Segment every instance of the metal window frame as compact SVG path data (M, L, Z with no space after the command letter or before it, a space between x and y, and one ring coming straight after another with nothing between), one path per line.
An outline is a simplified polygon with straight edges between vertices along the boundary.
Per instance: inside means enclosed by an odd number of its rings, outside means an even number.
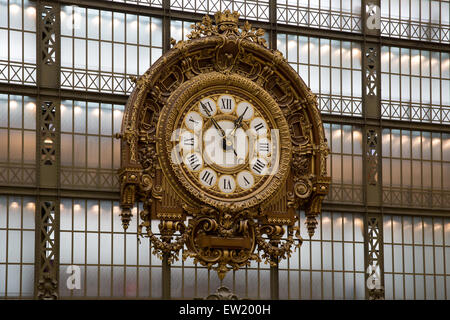
M380 91L380 55L382 46L390 46L433 51L450 52L450 48L446 43L400 38L377 31L368 30L363 23L361 33L353 33L344 31L284 24L277 22L276 0L269 0L269 22L252 21L253 25L265 29L269 34L271 48L276 49L276 38L278 33L286 33L305 36L356 42L361 43L362 57L362 75L363 113L361 117L342 115L322 114L323 122L361 127L363 135L363 181L364 199L363 203L338 203L330 202L324 203L323 210L337 212L364 213L366 266L369 262L368 231L368 220L374 217L381 221L384 215L410 215L422 217L448 217L448 210L441 208L407 208L399 206L387 206L382 202L381 147L381 133L384 128L450 133L450 126L439 123L412 122L381 118ZM47 44L37 37L36 56L37 81L35 86L10 83L0 83L0 93L31 96L37 99L38 111L43 102L50 102L58 106L62 100L80 100L118 104L126 104L127 95L101 92L82 92L61 88L60 73L61 68L60 55L59 9L61 5L74 5L96 9L162 18L163 22L163 53L170 49L170 19L200 21L204 14L179 11L170 8L170 0L162 0L162 7L143 6L138 4L99 0L36 0L38 18L46 6L52 8L56 14L54 30L55 42L55 60L53 64L43 63L42 50ZM116 200L120 197L118 191L71 189L61 188L60 181L61 164L58 146L56 150L56 161L50 170L40 165L42 143L36 143L37 186L0 186L0 193L7 195L37 195L36 209L48 200L57 205L62 197L73 198ZM367 179L368 167L368 146L365 142L365 134L371 130L378 134L378 156L378 183L370 186ZM376 99L366 94L367 79L364 74L368 64L366 53L368 48L375 48L378 53L374 67L377 77ZM368 0L361 0L361 18L365 18L365 6ZM60 127L59 107L56 108L55 126ZM37 22L37 35L41 34L42 26ZM56 234L55 241L58 242L59 232L59 224L55 230ZM37 117L37 128L41 127L41 117ZM59 204L54 211L59 220ZM59 144L59 130L57 130L55 141ZM36 246L36 253L42 253L42 247ZM366 298L370 298L370 293L366 291ZM36 277L36 287L40 278ZM379 227L382 235L382 223ZM37 129L38 136L42 133ZM271 296L276 298L276 292ZM374 2L379 5L381 1Z

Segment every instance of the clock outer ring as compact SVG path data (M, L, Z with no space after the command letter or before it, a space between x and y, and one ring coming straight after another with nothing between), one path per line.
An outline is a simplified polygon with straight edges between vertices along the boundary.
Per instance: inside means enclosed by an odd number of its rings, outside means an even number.
M191 206L197 207L206 204L221 210L235 212L261 205L271 200L274 195L284 186L288 175L292 154L292 148L288 124L279 106L268 92L252 81L242 76L235 74L226 74L215 72L202 74L184 83L171 94L166 105L161 112L156 131L157 141L156 146L160 166L165 176L176 193ZM264 106L268 115L272 117L279 131L280 147L280 154L277 174L269 176L264 184L251 195L244 198L228 198L219 199L210 196L190 182L178 164L173 163L171 158L172 144L171 138L180 112L188 100L200 91L214 86L226 86L233 92L233 87L249 92L259 104Z

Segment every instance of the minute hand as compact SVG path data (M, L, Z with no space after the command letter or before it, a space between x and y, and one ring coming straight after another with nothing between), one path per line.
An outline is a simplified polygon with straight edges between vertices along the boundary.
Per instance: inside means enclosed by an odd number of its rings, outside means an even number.
M212 118L210 118L213 124L220 133L222 137L225 137L226 136L225 132L220 126L215 119L211 117Z
M219 130L220 133L222 137L225 137L225 132L217 122L211 115L210 112L204 104L200 101L200 103L203 109L208 116L211 120L216 129Z
M237 129L241 127L243 118L248 108L248 106L244 111L234 122L234 127L232 131L231 131L227 137L234 135Z

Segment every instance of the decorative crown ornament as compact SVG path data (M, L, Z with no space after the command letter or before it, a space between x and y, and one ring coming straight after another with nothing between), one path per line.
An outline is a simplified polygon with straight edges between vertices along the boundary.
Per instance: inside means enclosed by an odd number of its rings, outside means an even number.
M188 43L193 40L201 38L214 36L237 37L238 39L247 40L258 44L266 48L268 47L266 40L263 38L265 31L260 28L252 28L251 24L247 21L241 26L241 32L238 27L240 14L235 10L232 14L229 9L223 12L217 12L215 15L215 25L210 16L206 15L203 17L202 21L191 25L191 31L187 36L188 40L181 40L177 42L175 39L171 38L171 45L175 48L181 48Z
M230 25L237 26L238 24L238 20L240 15L237 11L233 11L233 13L230 12L230 10L226 10L223 12L219 12L215 13L215 17L216 25L220 27L222 25Z

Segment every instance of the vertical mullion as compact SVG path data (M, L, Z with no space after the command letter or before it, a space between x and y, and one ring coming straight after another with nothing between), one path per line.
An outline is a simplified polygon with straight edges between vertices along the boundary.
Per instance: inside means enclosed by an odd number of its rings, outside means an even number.
M98 244L97 259L97 297L100 297L101 279L100 267L101 261L101 245L100 241L101 237L101 227L100 229L101 223L101 217L100 219L101 213L101 202L102 201L98 200L98 219L97 224L98 222L97 237L97 246Z
M342 199L345 193L344 190L345 190L344 179L344 158L343 143L344 125L340 124L339 123L340 138L339 136L340 142L340 180L342 196Z
M128 49L127 42L127 38L128 20L128 16L125 12L124 15L124 45L124 63L125 67L124 74L124 84L125 94L126 92L127 76L128 72L127 63L127 47Z
M413 261L412 265L413 271L413 288L414 298L412 299L416 300L416 279L415 260L415 235L414 237L415 231L415 217L412 217L412 249Z
M356 214L352 213L352 233L353 249L355 246L356 241L355 238L355 215ZM353 292L356 292L356 271L353 276ZM344 234L342 234L342 241L344 238ZM354 295L353 297L354 301L356 297ZM344 245L344 241L343 241L343 243ZM345 284L345 281L344 282Z
M136 25L137 31L136 50L137 52L136 57L137 61L136 68L137 77L141 76L140 75L140 20L141 16L140 15L136 15L136 17L137 27ZM150 26L150 32L149 32L151 35L151 18L149 18ZM150 57L151 55L151 49L149 49Z
M136 295L134 296L138 297L140 292L140 286L139 288L140 280L139 282L140 268L140 262L139 241L136 241L136 270L135 268L136 276ZM135 225L139 226L140 224L140 214L139 214L141 210L139 202L136 204L137 208L136 220L137 224ZM136 235L136 236L138 240L138 235Z
M71 144L71 166L70 177L70 181L73 185L74 177L75 157L75 109L74 111L75 105L75 101L71 99L70 104L71 102L71 107L70 109L72 114L71 115L71 128L70 132ZM72 226L73 228L73 224L72 222Z
M287 299L289 300L291 299L290 290L291 292L290 283L290 259L289 255L286 259L287 267L286 273L287 279ZM279 283L277 283L277 287L279 288ZM278 270L277 271L278 273ZM278 278L279 280L279 277Z
M343 89L342 91L343 75L343 60L342 62L343 50L342 41L339 41L340 62L339 70L341 87L340 89L339 96L342 104L342 95ZM341 169L339 173L340 177L340 188L341 200L343 197L343 188L342 175L343 167L342 146L342 139L341 141L341 153L340 155ZM342 114L342 105L341 103L339 112ZM332 100L330 97L331 110L332 112ZM340 125L341 135L342 137L342 125ZM330 133L333 134L333 132Z
M98 67L99 81L98 86L99 84L99 90L101 90L103 84L102 81L102 34L101 34L103 22L102 24L102 12L101 10L97 10L98 18L98 53L99 55L98 60L99 62Z
M86 176L87 176L89 171L88 158L88 154L89 132L88 128L89 114L89 103L88 101L84 101L85 114L84 118L84 132L83 136L85 140L84 150L84 154L85 162L84 167Z
M394 235L394 222L392 214L390 217L391 233L391 254L392 258L391 267L392 283L393 293L392 298L393 296L393 300L396 300L395 289L395 259L394 250L395 246Z
M11 29L10 16L10 5L9 0L5 0L7 1L7 35L8 33L7 39L8 43L7 44L8 49L7 58L7 75L8 83L12 82L11 81L11 77L10 73L11 67L10 69L11 57L11 51L10 44L11 32L10 27ZM6 294L7 292L5 287L5 289L5 295L8 295ZM38 27L36 24L36 28ZM7 271L7 267L6 265L6 269Z
M21 162L21 168L23 168L24 168L24 163L25 139L25 135L24 116L25 109L24 102L24 96L21 96L21 109L22 107L21 114L21 138L22 142L21 149L21 158L20 156ZM22 169L20 177L21 181L24 181L24 170Z
M331 251L331 263L332 287L332 297L333 301L335 299L334 286L334 277L335 273L334 258L334 243L333 224L333 220L334 222L333 215L333 211L330 212L330 216L331 222L330 220L331 230L331 239L330 243ZM344 243L342 243L342 248L344 247ZM320 215L321 221L322 219L322 215Z
M410 181L410 190L412 191L413 187L414 189L413 174L413 163L414 165L413 158L413 141L412 143L413 135L413 131L409 130L410 139L410 146L409 144L410 152L410 169L409 171L411 183Z
M428 298L427 297L426 278L426 270L425 251L425 242L424 225L423 216L421 217L422 231L422 249L423 267L423 272L424 290L424 299Z
M8 282L9 252L9 234L10 230L9 225L9 215L10 209L9 211L10 205L10 196L7 196L6 199L6 231L6 241L5 264L5 296L8 297Z
M74 224L74 199L71 199L71 216L72 224L71 222L72 227L71 234L71 247L72 245L71 252L71 259L70 259L72 266L74 263ZM73 290L71 290L70 293L70 297L73 297ZM41 208L38 209L41 210Z
M85 237L84 238L85 245L84 260L84 268L85 266L84 275L84 297L88 296L87 295L87 284L88 284L87 280L88 266L87 257L88 247L87 242L88 234L87 230L88 222L88 202L87 200L83 200L84 206L84 217L85 221L84 232Z
M309 255L310 267L310 298L308 299L312 299L312 268L312 249L313 241L311 237L310 239Z
M421 12L422 6L422 1L419 1L419 38L422 38L421 29L423 20L422 19L422 10Z
M111 21L112 25L111 30L111 55L111 85L112 93L116 93L114 92L115 66L114 60L115 50L115 17L114 17L116 12L113 11L111 15Z
M411 22L412 14L411 10L413 9L411 9L412 5L412 0L409 0L409 14L408 19L410 24ZM409 39L411 39L411 32L409 35ZM401 19L401 16L400 17Z
M22 297L23 273L23 239L24 241L23 232L23 207L24 203L22 195L20 198L20 204L21 204L20 208L21 212L19 213L21 214L20 221L21 219L20 226L20 269L19 290L19 295L20 299Z
M8 136L7 141L7 162L10 163L11 153L11 142L9 136L10 138L11 132L11 96L9 93L7 96L8 105L7 106L7 132ZM8 174L7 181L10 181L10 170L8 170ZM37 162L37 167L39 163L39 158L38 156L36 160ZM9 7L8 5L8 9L9 11Z
M123 234L124 250L123 272L123 296L125 297L127 292L126 291L127 277L126 279L127 273L127 234L127 230L123 230Z
M301 283L302 283L301 279L302 273L301 256L302 248L300 245L298 248L298 257L297 261L298 265L298 289L299 293L298 298L300 301L302 298L302 288ZM299 229L299 231L301 226L300 221L301 213L297 211L298 216L298 220L297 222Z
M148 252L149 258L148 256L149 262L148 272L149 274L149 295L152 299L153 298L152 279L152 270L154 270L153 266L152 257L152 252L151 254L152 248L152 243L150 239L149 240ZM150 223L149 227L151 230L151 224L152 226L151 220Z
M345 258L344 251L346 240L345 242L344 231L344 219L343 217L344 213L340 213L342 214L342 230L341 228L342 236L342 269L343 281L342 285L343 291L343 298L345 299ZM353 214L351 214L352 218L352 226L353 224ZM332 231L333 238L334 240L334 235ZM354 277L355 279L355 274ZM355 290L354 292L356 292ZM334 264L333 265L334 267ZM333 279L334 281L334 278Z
M320 269L321 281L321 298L323 301L324 297L324 275L323 256L323 230L322 215L319 216L320 230L320 258L321 256L320 265L321 271ZM319 58L320 60L320 56L319 54Z
M440 90L439 88L440 94L440 100L439 98L440 104L440 123L442 123L443 119L443 111L442 107L443 107L442 93L443 89L442 80L442 65L441 63L442 53L439 53L439 62L438 60L439 66L439 76ZM443 167L444 163L443 144L443 136L441 132L440 137L441 140L440 145L440 149L441 169L441 191L445 190L444 185L444 180Z
M113 296L114 294L113 287L114 267L114 221L114 204L113 206L112 204L110 213L111 215L111 250L110 273L110 296Z
M406 300L406 291L405 278L406 280L405 271L405 252L404 247L405 249L404 232L404 216L401 216L401 237L402 261L402 269L403 287L403 299Z
M436 283L436 257L435 250L436 250L435 246L435 242L434 221L434 217L431 217L432 238L433 259L433 270L434 294L434 298L435 300L437 296Z
M353 295L353 299L356 300L356 294L355 296L356 290L356 263L355 246L355 242L353 241L352 245L353 257L353 271L352 269L353 277L353 290L354 294ZM341 230L342 234L342 240L344 240L344 229L345 231L344 224L344 220L342 216ZM343 245L345 245L345 241L343 241ZM354 238L352 239L354 240Z
M350 95L351 95L350 99L350 103L352 106L354 99L353 99L354 97L353 80L353 72L354 68L353 63L353 42L349 41L350 43L350 71L350 88L351 90ZM351 114L352 116L353 114L353 105L350 110ZM343 113L341 110L341 114ZM352 182L353 184L353 181Z
M447 285L446 281L448 276L446 272L447 269L446 264L447 263L446 258L446 252L445 231L445 222L446 218L442 218L442 238L443 242L442 243L443 255L443 259L444 285L444 299L446 300L448 299L447 290Z
M20 60L21 68L21 82L24 83L25 77L25 63L24 55L25 51L24 49L25 45L25 41L24 22L24 4L21 0L21 17L22 21L21 26L21 38L22 42L21 55L21 62Z

